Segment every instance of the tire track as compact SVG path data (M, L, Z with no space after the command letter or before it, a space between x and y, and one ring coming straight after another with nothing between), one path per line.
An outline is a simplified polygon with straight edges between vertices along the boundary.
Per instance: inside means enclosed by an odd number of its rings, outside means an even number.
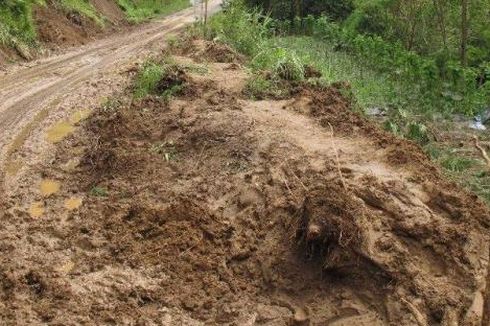
M86 46L61 55L49 58L32 68L26 67L0 77L0 166L6 165L11 155L20 149L33 131L48 117L53 107L60 102L62 97L79 87L83 87L84 82L89 80L98 74L109 72L114 69L117 64L128 62L140 53L141 49L151 45L166 36L177 33L194 20L193 10L190 8L140 27L130 33L96 41ZM220 1L216 0L211 3L211 12L216 12L219 8Z

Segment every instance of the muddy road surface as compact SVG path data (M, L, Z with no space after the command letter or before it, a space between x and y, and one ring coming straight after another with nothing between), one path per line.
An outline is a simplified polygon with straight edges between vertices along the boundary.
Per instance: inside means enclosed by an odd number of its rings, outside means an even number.
M89 106L95 100L99 100L121 86L122 80L114 77L130 65L157 51L165 45L165 39L194 21L194 10L190 8L141 26L137 26L133 30L102 39L59 55L16 66L8 67L5 72L0 72L0 165L16 169L21 168L11 161L12 155L21 150L31 136L35 135L35 131L44 127L47 120L54 115L70 114L79 107ZM209 12L213 13L220 9L220 1L211 1ZM112 85L108 85L112 81L116 81Z

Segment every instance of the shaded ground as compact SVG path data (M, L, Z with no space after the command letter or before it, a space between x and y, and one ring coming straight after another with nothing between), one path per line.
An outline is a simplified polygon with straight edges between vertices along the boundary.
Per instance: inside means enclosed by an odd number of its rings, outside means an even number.
M291 324L332 325L478 325L485 317L483 304L488 303L489 210L477 197L446 181L418 146L384 132L351 111L342 84L325 88L299 87L285 100L251 101L242 95L247 74L235 63L197 63L191 58L177 57L182 68L161 83L160 92L174 85L183 86L172 101L152 96L136 102L126 93L97 109L72 136L58 144L49 160L43 161L35 170L20 177L16 189L6 191L0 230L1 318L9 324L184 324L287 325ZM208 51L200 46L190 52Z

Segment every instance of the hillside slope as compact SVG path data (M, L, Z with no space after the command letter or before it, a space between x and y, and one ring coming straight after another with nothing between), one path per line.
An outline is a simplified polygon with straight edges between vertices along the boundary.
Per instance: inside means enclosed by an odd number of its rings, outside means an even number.
M24 1L10 0L0 4L0 65L19 58L30 59L41 54L61 48L82 45L102 34L106 34L120 30L131 23L140 22L155 15L166 14L180 10L188 6L188 1L180 0L141 1L135 2L131 0L34 0Z

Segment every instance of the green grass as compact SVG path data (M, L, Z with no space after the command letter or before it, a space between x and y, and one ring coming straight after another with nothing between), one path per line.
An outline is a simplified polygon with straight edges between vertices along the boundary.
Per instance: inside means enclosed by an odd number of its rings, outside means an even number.
M166 15L179 11L186 8L190 6L190 0L117 0L119 5L126 14L128 20L134 23L142 22L143 21L157 16Z
M91 19L95 21L98 25L103 26L105 18L99 14L96 10L88 0L59 0L60 4L65 10L78 13L81 15Z
M12 0L8 0L3 3L0 3L0 45L8 46L17 48L23 45L34 45L36 40L36 33L32 15L32 9L35 4L41 5L45 2L41 0L28 0L24 1Z
M185 80L181 79L180 73L181 75L182 70L186 70L186 66L178 65L169 58L166 58L161 62L148 61L139 72L135 79L133 96L137 99L141 99L149 95L155 95L167 100L178 94L185 89Z
M161 80L164 75L166 71L165 67L163 65L151 62L147 62L138 74L136 78L134 89L134 94L135 98L143 98L149 94L154 93L159 81Z
M98 197L108 197L109 194L107 189L99 186L95 186L90 190L90 194L93 196Z
M334 50L330 45L311 37L306 37L293 36L289 37L280 37L273 40L276 46L280 46L284 48L288 51L294 51L303 63L309 65L313 66L320 70L325 81L329 83L340 81L347 81L352 87L356 99L359 105L364 108L375 107L380 107L384 108L393 106L397 102L403 101L402 90L398 84L391 81L388 76L373 70L359 63L352 55L342 52Z

